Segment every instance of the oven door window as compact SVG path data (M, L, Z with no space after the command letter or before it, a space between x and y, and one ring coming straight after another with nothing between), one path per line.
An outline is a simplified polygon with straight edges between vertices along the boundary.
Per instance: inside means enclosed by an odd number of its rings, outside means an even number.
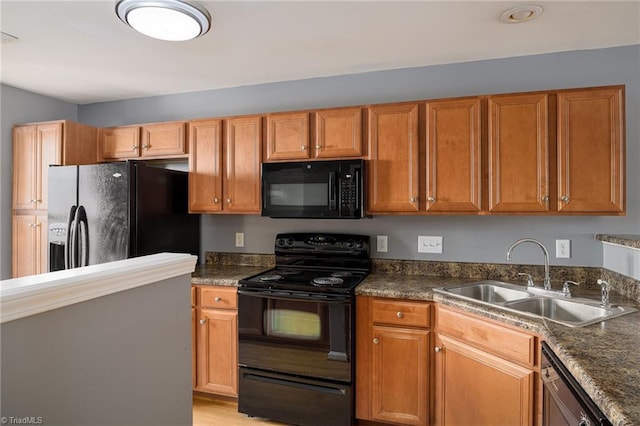
M322 317L322 312L318 312L318 305L311 304L314 309L310 311L300 307L299 303L276 300L272 299L268 301L269 308L264 311L264 315L263 324L265 329L264 334L269 337L308 341L323 342Z

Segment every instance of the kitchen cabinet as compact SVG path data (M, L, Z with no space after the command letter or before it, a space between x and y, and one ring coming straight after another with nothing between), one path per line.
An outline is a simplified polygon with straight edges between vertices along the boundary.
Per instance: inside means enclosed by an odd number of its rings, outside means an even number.
M429 102L426 103L426 171L425 194L420 197L426 211L442 213L455 212L476 213L481 210L481 135L480 131L481 107L479 98L464 98Z
M550 195L549 166L550 143L549 136L550 131L548 105L549 93L534 93L491 96L488 99L488 140L489 212L548 212Z
M237 291L235 287L210 286L198 286L197 291L197 304L196 369L196 386L194 390L222 395L237 397L238 386L237 335Z
M126 126L111 128L104 128L100 130L100 154L103 161L131 159L162 158L178 158L185 157L187 153L186 132L186 122L172 122L148 124L140 126Z
M380 105L367 108L368 124L368 139L370 158L367 171L367 186L368 190L367 205L367 212L371 214L380 213L414 213L419 211L419 178L418 107L418 103L403 103L399 104Z
M286 113L276 113L267 115L267 131L265 155L264 161L291 160L300 160L309 159L311 154L309 143L309 112L288 112Z
M356 302L356 358L356 415L358 419L412 425L425 425L429 423L431 394L431 358L432 346L431 317L433 303L358 296Z
M361 157L363 154L362 131L362 108L357 107L353 108L337 108L320 110L313 113L314 131L314 143L312 143L313 152L312 157L322 159L326 159L350 157Z
M557 96L557 197L555 201L559 213L587 213L621 215L625 213L625 152L624 133L625 129L624 86L607 87L561 91Z
M48 272L47 215L15 214L12 219L12 269L14 278L43 273Z
M498 419L501 424L533 426L536 421L535 401L538 389L539 367L536 354L538 341L536 336L489 320L464 313L442 305L437 306L437 329L435 353L435 420L437 425L494 424Z
M13 157L12 212L13 216L12 251L13 278L47 272L48 257L47 250L48 171L50 165L67 165L95 163L97 159L97 128L65 120L15 125L13 129Z
M194 390L197 385L197 376L196 374L197 370L197 329L198 331L197 322L197 290L195 286L192 286L190 290L191 290L191 311L192 333L192 386Z
M262 116L251 116L217 120L206 120L194 121L189 124L189 195L190 211L200 213L261 213L261 196L260 165L262 142ZM223 142L223 127L225 137Z

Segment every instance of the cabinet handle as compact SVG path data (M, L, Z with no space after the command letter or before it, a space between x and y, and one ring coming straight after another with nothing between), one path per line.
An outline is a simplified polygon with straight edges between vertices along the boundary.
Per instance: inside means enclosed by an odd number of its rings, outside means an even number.
M136 146L131 146L131 148L133 151L137 150L138 147Z
M36 228L37 226L37 224L35 223L31 223L30 222L29 227Z
M227 203L231 203L232 201L232 199L231 198L227 198L226 201Z
M377 345L378 343L379 345L379 340L378 338L374 338L373 341L373 343Z
M319 150L323 147L321 145L317 145L314 147L318 150Z
M149 149L150 147L149 145L145 144L146 145L142 145L142 149Z
M307 149L306 145L301 145L301 151L305 151Z
M432 203L436 201L434 197L433 196L429 196L427 200L428 200L428 202Z
M569 201L569 196L565 195L564 195L561 197L561 201L565 202L563 203L568 203Z
M399 311L400 312L397 312L396 316L399 318L403 318L404 316L404 314L403 313Z
M218 202L219 204L219 199L216 197L215 196L213 202L217 204Z
M29 202L31 203L35 203L38 201L35 199L30 199Z
M201 325L205 325L206 324L206 320L204 319L202 319L199 321Z
M219 297L215 297L214 300L216 302L220 302L221 300L221 298Z
M545 202L547 202L549 200L549 196L547 195L546 195L542 197L542 201Z
M438 353L442 351L442 348L437 346L436 346L434 350L435 350L436 353Z
M410 202L415 203L413 202L417 202L417 198L415 197L411 197L410 200Z

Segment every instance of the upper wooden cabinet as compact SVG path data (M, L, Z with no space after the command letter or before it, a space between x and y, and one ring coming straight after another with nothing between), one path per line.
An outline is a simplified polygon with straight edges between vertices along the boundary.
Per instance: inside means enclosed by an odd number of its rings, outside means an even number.
M322 159L344 157L360 157L363 155L362 132L362 108L358 107L354 108L341 108L321 110L313 113L314 130L313 157Z
M427 212L458 212L475 213L481 211L481 136L480 131L481 103L479 98L468 98L429 102L426 105L426 172L425 193L421 197L421 203Z
M262 116L233 118L226 120L210 120L194 121L189 124L189 152L189 187L190 211L202 213L261 213L261 196L260 165L262 141ZM222 137L224 126L224 144Z
M49 122L14 126L13 132L13 193L12 197L14 210L34 210L47 211L48 175L49 165L63 165L95 163L97 159L96 140L96 128L69 121Z
M292 113L279 113L267 115L267 136L265 154L265 161L282 160L300 160L310 158L309 135L309 112L294 112Z
M367 109L368 119L368 139L370 158L368 165L367 176L368 193L367 208L367 213L414 212L419 211L419 190L418 161L419 149L418 104L414 103L373 106Z
M139 126L126 126L100 129L100 152L102 160L112 160L138 158L177 158L185 156L187 152L186 134L186 122L169 122L150 124Z
M557 211L564 213L625 214L625 199L624 86L562 91L557 94L557 174Z
M549 95L545 93L492 96L488 98L488 163L489 185L489 212L549 212L550 185L549 176L549 118L548 109Z

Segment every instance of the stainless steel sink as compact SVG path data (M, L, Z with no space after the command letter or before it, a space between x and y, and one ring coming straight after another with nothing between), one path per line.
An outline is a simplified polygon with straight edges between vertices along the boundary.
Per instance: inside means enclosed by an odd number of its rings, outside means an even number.
M531 290L523 286L496 281L487 280L453 287L443 287L434 289L435 292L495 307L509 311L539 318L543 318L570 327L581 327L637 311L635 308L619 306L602 307L599 300L581 298L575 299L562 297L559 292L547 291L548 295L540 295L546 291L539 289Z

